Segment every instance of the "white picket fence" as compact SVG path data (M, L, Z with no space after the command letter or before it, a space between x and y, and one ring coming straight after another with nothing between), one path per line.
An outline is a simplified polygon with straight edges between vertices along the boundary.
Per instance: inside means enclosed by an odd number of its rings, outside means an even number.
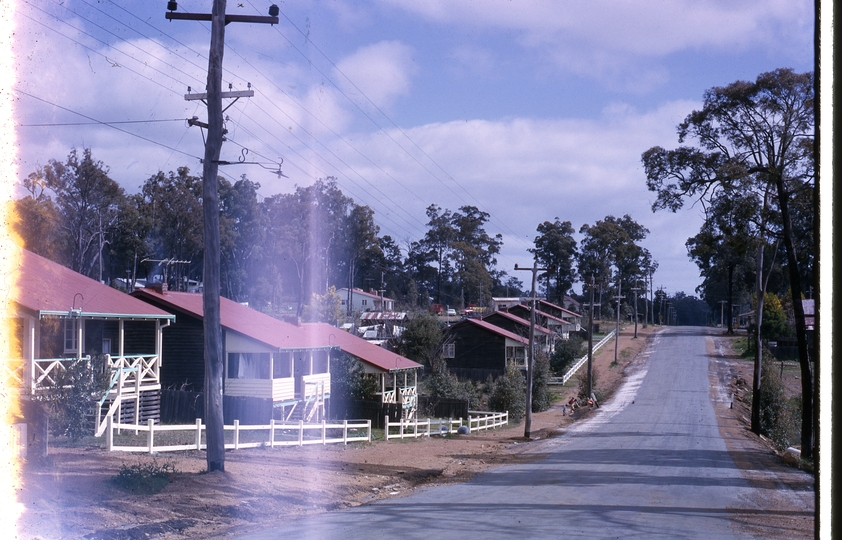
M431 419L421 420L417 419L405 420L401 419L395 422L390 422L389 417L385 416L384 435L386 440L395 439L414 438L426 436L456 434L459 427L465 425L469 427L471 432L496 428L508 424L508 412L497 412L469 411L468 422L464 422L462 418L456 419ZM392 428L398 428L394 432Z
M561 385L566 384L569 379L587 362L588 355L586 353L584 356L577 360L571 368L561 377L552 377L548 384L555 385ZM615 330L612 330L595 345L594 344L593 351L595 352L611 339L615 335Z
M325 422L304 424L303 420L293 424L276 423L272 419L268 425L241 425L235 420L234 424L224 426L224 430L233 432L233 442L224 444L226 449L239 449L261 447L299 446L317 444L330 444L371 441L371 420L344 420L340 423L329 423ZM206 427L198 418L195 424L177 425L155 425L151 418L146 425L123 424L115 423L110 415L107 419L106 438L107 451L140 452L149 453L206 449L202 434ZM114 431L123 430L146 433L146 444L142 446L119 446L114 444ZM193 443L187 444L156 445L155 436L167 432L190 432ZM241 441L241 433L266 431L263 437L244 437L251 440Z

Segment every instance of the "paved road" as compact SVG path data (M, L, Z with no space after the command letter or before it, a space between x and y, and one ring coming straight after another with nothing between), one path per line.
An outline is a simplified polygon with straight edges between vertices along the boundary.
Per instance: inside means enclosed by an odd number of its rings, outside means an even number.
M406 497L306 518L277 529L242 537L252 539L296 538L341 539L367 538L378 539L417 538L453 539L540 538L743 538L731 528L727 511L752 495L721 439L712 405L704 334L698 328L670 328L657 336L641 369L631 377L611 402L605 404L591 421L581 423L562 437L539 443L550 456L543 461L494 469L464 484L426 489Z

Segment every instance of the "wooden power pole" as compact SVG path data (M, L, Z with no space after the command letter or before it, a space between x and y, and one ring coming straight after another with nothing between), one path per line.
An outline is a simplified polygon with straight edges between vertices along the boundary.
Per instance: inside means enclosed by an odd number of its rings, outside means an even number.
M206 101L208 112L207 137L203 162L203 218L204 236L203 299L205 379L204 383L207 460L208 471L224 471L223 389L223 351L220 315L220 236L218 181L219 158L223 141L222 79L225 27L229 22L278 23L278 8L274 4L269 10L270 16L226 16L226 0L213 0L212 14L176 13L177 3L171 0L167 4L166 18L172 20L211 21L211 38L209 56Z
M521 268L515 265L515 270L524 270L532 272L532 282L531 295L532 303L530 315L529 348L527 366L526 397L524 438L529 439L531 434L532 412L532 404L534 357L534 334L536 314L536 285L538 272L547 271L545 268L539 268L536 260L531 268Z

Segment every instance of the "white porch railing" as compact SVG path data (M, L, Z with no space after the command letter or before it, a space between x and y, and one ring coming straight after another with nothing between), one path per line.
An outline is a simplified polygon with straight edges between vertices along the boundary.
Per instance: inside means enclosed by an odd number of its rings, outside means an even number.
M455 434L460 426L467 425L473 431L477 431L495 428L508 424L508 412L497 412L469 411L468 422L464 422L462 418L456 419L432 419L420 420L416 418L411 420L402 419L395 422L390 422L389 417L385 416L384 435L386 440L395 439L414 438L437 435ZM397 428L397 432L393 432L392 428Z
M260 447L268 447L299 446L317 444L330 444L371 441L371 420L345 420L335 423L322 422L309 424L300 421L296 424L277 423L272 419L268 425L241 425L235 420L234 424L224 426L225 432L232 432L232 442L224 444L226 449L240 449ZM117 424L110 415L106 422L106 447L107 451L142 452L148 453L207 449L202 435L206 427L198 418L195 424L181 425L155 425L153 420L149 420L146 425ZM114 444L114 431L123 429L146 433L145 446L119 446ZM174 432L181 432L188 435L192 442L188 444L156 444L155 436ZM267 433L248 437L247 433L258 433L262 431Z

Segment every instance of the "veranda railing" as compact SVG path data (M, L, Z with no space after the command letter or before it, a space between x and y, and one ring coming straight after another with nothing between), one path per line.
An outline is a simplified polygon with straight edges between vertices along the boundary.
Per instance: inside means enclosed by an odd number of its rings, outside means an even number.
M225 449L239 449L261 447L299 446L315 444L330 444L371 441L371 420L344 420L340 422L326 422L306 424L302 421L292 424L277 423L272 419L268 425L241 425L235 420L234 424L224 426L224 430L231 434L231 441L225 444ZM151 418L146 425L124 424L115 423L112 416L107 417L106 439L107 451L142 452L148 453L207 449L203 436L206 426L201 423L201 419L197 419L195 424L177 425L155 425ZM145 445L114 445L114 430L127 430L146 433ZM192 442L163 443L159 440L156 446L156 433L160 438L166 433L180 432L188 437Z

